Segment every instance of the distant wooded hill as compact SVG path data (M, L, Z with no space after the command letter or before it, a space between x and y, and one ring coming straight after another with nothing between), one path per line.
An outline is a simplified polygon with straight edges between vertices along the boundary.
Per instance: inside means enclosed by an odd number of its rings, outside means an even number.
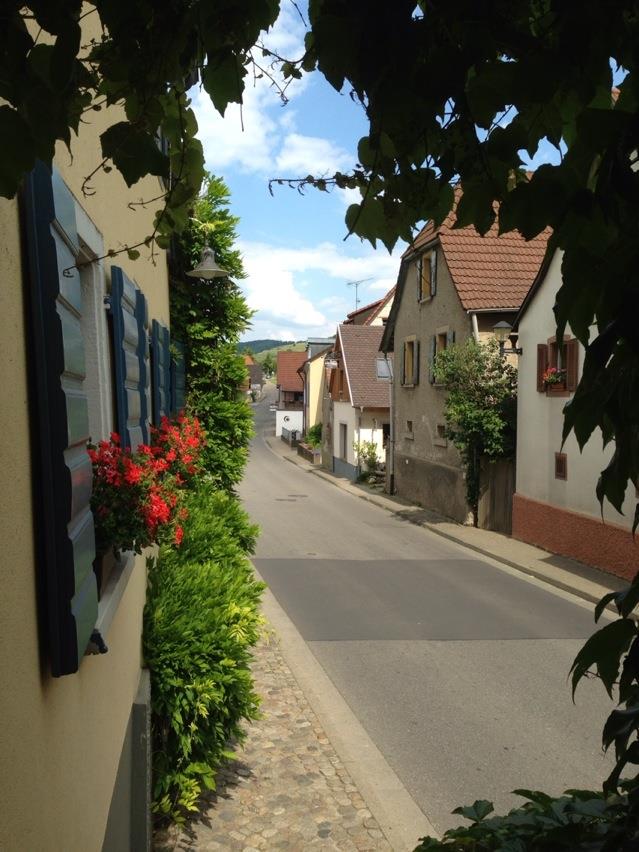
M249 348L253 354L258 354L267 350L273 349L277 349L288 346L293 345L296 341L284 341L272 339L262 339L258 340L246 341L238 343L238 350L242 352Z

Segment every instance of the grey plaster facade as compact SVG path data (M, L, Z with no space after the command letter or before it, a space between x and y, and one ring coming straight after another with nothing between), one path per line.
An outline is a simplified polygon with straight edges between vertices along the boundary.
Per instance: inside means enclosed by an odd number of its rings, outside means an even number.
M398 301L394 322L394 360L396 365L393 386L394 450L394 493L461 523L468 522L470 510L466 501L464 476L459 452L443 437L445 390L431 381L432 350L445 342L461 344L473 336L471 314L463 308L441 248L437 245L437 284L435 294L418 301L418 262L416 258L407 264L405 281L397 296ZM404 342L413 339L417 345L418 371L415 382L409 385L402 384L402 355ZM480 339L492 336L494 324L503 318L512 323L515 314L493 311L478 314L477 323Z
M460 522L466 521L468 513L461 462L457 450L440 435L444 425L444 390L430 382L431 342L436 335L448 335L449 341L454 334L455 343L462 343L472 335L471 320L461 304L449 272L443 252L437 247L437 287L435 295L418 301L417 260L413 260L407 267L405 284L398 296L400 302L397 308L394 333L395 371L393 387L393 406L395 442L395 491L399 495ZM418 353L419 368L416 382L412 386L402 385L401 361L404 342L412 338L419 344Z

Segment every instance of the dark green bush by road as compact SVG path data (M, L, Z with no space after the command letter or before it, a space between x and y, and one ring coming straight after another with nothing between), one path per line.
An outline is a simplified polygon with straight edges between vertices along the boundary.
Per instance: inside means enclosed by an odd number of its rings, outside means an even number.
M259 602L263 586L255 580L247 553L253 549L257 532L235 498L203 484L185 500L188 516L184 522L184 540L181 548L161 547L158 559L150 564L147 602L144 619L144 654L151 673L154 798L154 811L178 821L197 808L197 800L204 789L214 789L215 770L228 755L229 741L242 741L241 721L257 719L259 702L250 673L251 650L260 636Z

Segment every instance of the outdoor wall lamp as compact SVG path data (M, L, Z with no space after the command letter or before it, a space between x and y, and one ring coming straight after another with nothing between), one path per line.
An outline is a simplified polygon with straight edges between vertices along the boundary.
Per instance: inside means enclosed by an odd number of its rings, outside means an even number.
M220 267L216 262L214 251L210 248L208 244L204 245L199 264L192 270L185 273L189 277L211 280L216 278L220 278L228 276L228 271Z
M517 333L512 331L512 326L506 321L501 321L493 326L493 332L499 344L500 355L521 355L523 351L521 347L517 347L516 344L518 337ZM506 341L510 340L510 347L506 350Z

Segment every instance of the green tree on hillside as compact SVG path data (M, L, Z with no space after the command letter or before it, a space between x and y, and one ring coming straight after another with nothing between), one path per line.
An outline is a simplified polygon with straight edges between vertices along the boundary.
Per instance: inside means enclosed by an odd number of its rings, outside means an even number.
M267 353L262 363L263 369L266 375L270 376L274 374L276 368L276 364L275 359L272 353Z

